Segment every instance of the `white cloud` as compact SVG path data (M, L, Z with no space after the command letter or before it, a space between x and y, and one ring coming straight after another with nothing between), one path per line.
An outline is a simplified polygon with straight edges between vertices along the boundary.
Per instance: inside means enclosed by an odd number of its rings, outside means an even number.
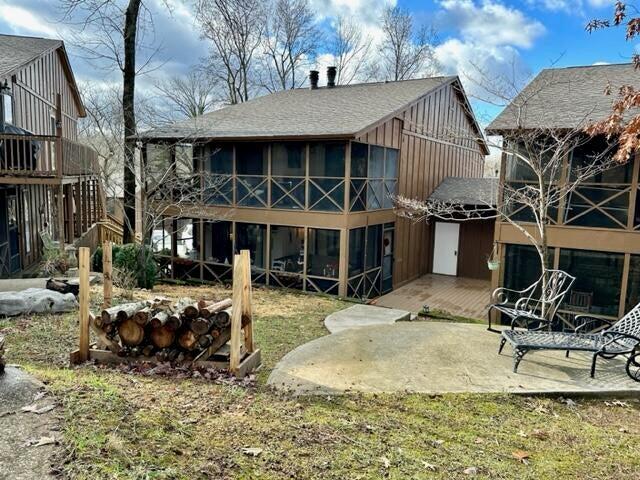
M612 0L527 0L527 3L532 6L536 6L553 11L564 11L573 13L577 11L582 15L585 7L590 7L598 9L606 6L612 8L614 3Z
M319 18L333 18L342 15L348 18L356 19L366 25L370 25L377 24L385 8L396 6L397 0L311 0L311 4L318 13Z
M496 46L507 45L528 48L532 46L535 40L545 32L545 28L539 21L526 17L521 11L490 0L486 0L479 4L472 0L442 0L440 4L443 10L439 15L444 24L459 30L464 41L482 42L486 45Z
M23 8L7 4L0 6L0 18L11 28L17 33L24 33L48 36L49 37L57 37L58 34L51 24L30 11Z

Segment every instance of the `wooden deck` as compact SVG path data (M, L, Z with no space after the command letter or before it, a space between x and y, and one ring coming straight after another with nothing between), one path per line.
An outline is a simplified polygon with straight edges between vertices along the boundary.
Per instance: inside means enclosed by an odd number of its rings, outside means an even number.
M429 274L419 278L377 299L376 305L407 310L416 313L421 309L423 305L428 305L431 310L437 309L442 310L454 315L472 318L484 319L487 315L487 309L491 292L490 281L441 275Z

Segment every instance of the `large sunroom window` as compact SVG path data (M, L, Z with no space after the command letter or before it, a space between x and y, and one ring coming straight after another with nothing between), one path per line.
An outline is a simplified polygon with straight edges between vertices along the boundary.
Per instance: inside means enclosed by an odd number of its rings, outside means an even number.
M346 143L313 143L309 147L309 210L336 212L343 211L344 207L345 169L345 155Z
M267 189L268 191L267 179L268 169L267 165L268 161L268 146L260 143L241 143L236 145L237 197L237 203L239 206L262 207L268 207Z
M262 224L236 223L235 242L236 254L243 250L249 250L250 254L251 268L251 275L253 283L264 283L266 279L265 271L267 263L267 226Z
M393 207L392 198L396 191L398 164L398 150L375 145L369 145L357 142L352 142L351 150L350 211L374 210Z
M271 207L276 208L304 210L306 194L305 183L306 159L306 146L302 143L273 143L271 150Z
M233 145L225 145L208 145L205 149L204 161L205 179L204 198L206 203L213 205L233 205Z
M626 229L629 213L629 203L633 162L627 163L601 172L585 181L581 181L579 187L569 195L565 212L565 224L578 226ZM572 152L570 164L570 174L572 179L576 178L579 172L588 165L595 162L602 162L602 155L613 155L616 149L603 138L599 137L592 140L585 144L578 147Z
M315 291L333 294L338 294L338 286L340 247L340 231L336 230L308 228L307 267L307 291Z
M271 272L269 284L273 285L292 288L302 289L303 285L302 279L304 270L304 227L280 226L271 226L270 245L270 270Z
M210 281L225 282L231 280L232 276L233 248L232 222L226 221L203 221L203 258L204 262L203 279Z
M582 304L586 305L586 310L590 313L612 316L617 316L621 291L624 254L593 251L566 249L561 249L560 254L560 261L559 268L576 277L571 293L573 295L579 295L583 299Z
M382 288L383 229L383 225L374 225L358 228L349 230L349 260L347 294L350 297L365 299L374 298L381 294Z

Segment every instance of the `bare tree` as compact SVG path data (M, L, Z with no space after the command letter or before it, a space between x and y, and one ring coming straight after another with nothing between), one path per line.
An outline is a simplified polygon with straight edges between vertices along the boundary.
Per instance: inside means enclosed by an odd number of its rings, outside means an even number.
M300 86L306 80L306 75L300 74L304 66L313 64L318 46L321 40L320 32L316 25L315 14L310 5L308 0L276 0L272 7L272 12L268 17L267 26L263 34L263 44L264 54L262 58L264 69L261 81L261 85L270 92L279 90L292 89Z
M384 34L380 50L381 63L377 65L379 71L377 75L385 79L395 81L409 79L419 76L428 76L436 74L440 68L435 55L434 48L437 42L436 32L432 27L424 26L416 29L413 18L410 12L397 6L387 8L384 12L382 18L382 30Z
M217 84L216 79L199 69L195 68L183 76L175 76L169 79L157 83L156 88L159 92L162 98L162 103L168 106L169 114L169 118L176 120L182 118L193 118L201 115L213 109L215 105L219 100L217 93Z
M337 18L333 34L329 41L329 51L333 55L337 72L336 79L336 84L350 84L355 80L361 78L366 72L370 54L372 39L368 36L364 34L360 26L356 21L342 16Z
M200 24L203 36L211 41L211 52L208 69L208 73L222 82L225 86L227 101L232 104L240 103L249 100L250 96L251 77L255 54L261 43L265 22L263 3L261 0L198 0L196 4L197 17Z
M508 129L500 132L501 137L489 137L488 144L502 152L506 162L505 180L500 186L500 195L495 206L478 196L477 205L471 207L463 200L440 201L405 198L401 196L394 198L398 215L417 220L427 220L434 219L464 221L493 218L507 222L523 235L536 250L539 258L542 275L542 293L546 292L548 277L548 226L556 222L560 205L570 205L572 196L582 186L603 172L619 165L614 158L616 142L608 142L602 137L592 137L584 132L589 123L590 112L581 118L576 118L571 128L544 127L554 123L544 117L533 119L530 110L527 117L527 106L532 102L544 102L547 97L542 95L545 89L551 87L555 80L551 74L547 79L539 83L529 90L530 95L520 95L511 100L506 92L503 98L507 101L515 123ZM448 125L439 136L451 143L463 138L484 141L480 136L471 137L465 132L458 131ZM492 86L490 93L494 101L502 94L499 86ZM538 105L537 111L552 111L552 105L547 109ZM581 152L577 159L573 154L576 150ZM432 132L427 135L438 136L438 132Z
M144 35L154 31L150 12L141 0L63 0L62 5L66 21L80 25L81 29L74 41L83 49L90 59L95 60L101 67L109 69L118 68L122 74L122 114L123 122L122 139L124 147L124 209L129 225L135 225L135 192L136 188L134 171L135 165L135 135L137 131L135 108L136 77L150 64L157 50L152 48L144 62L137 62L137 56L140 50L145 47ZM134 241L135 231L126 226L124 230L123 242L128 243Z

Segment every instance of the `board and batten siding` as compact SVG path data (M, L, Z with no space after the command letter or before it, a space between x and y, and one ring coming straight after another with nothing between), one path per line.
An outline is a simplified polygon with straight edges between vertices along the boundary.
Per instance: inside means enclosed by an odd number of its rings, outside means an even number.
M477 141L478 135L474 130L460 92L450 83L421 98L392 118L359 136L356 140L400 149L398 184L398 193L409 198L426 199L446 176L465 177L482 177L484 168L484 154ZM407 219L395 217L394 288L432 271L433 239L433 225L425 222L413 222Z
M37 135L55 135L52 119L55 115L57 93L61 95L62 116L63 124L62 133L64 137L73 140L77 140L77 120L79 116L79 111L72 88L70 79L68 77L61 57L62 53L60 49L52 49L11 74L6 80L12 87L14 124ZM3 84L6 78L0 78ZM11 83L14 76L15 82Z

